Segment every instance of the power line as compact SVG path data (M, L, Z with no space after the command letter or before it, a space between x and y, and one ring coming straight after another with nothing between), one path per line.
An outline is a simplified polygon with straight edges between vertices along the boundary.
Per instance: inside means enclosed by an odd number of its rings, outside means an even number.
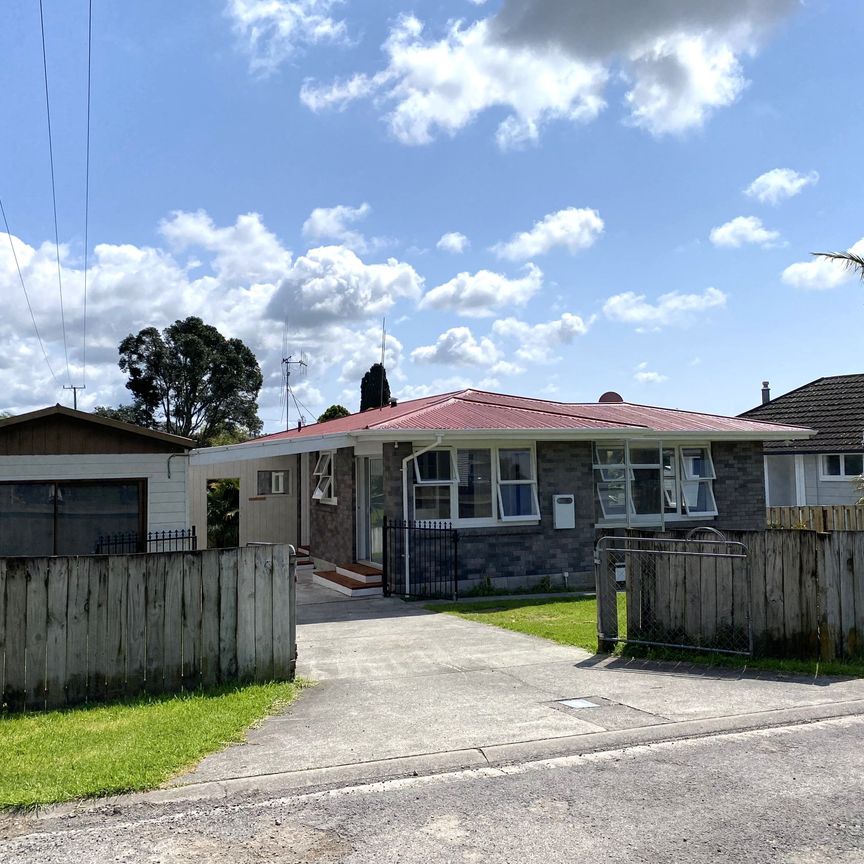
M86 128L85 187L84 227L84 263L83 286L83 325L82 348L82 388L86 386L86 356L87 334L87 294L89 239L89 208L91 113L91 80L92 58L92 0L88 0L87 70Z
M69 363L62 284L62 271L60 257L59 235L56 196L56 190L50 105L44 20L43 0L39 0L40 22L46 106L52 197L56 256L63 342L67 377L71 385L71 376Z
M8 237L13 258L19 277L35 333L44 357L46 363L50 372L58 387L62 386L52 367L39 330L32 307L29 296L12 237L2 198L0 198L0 213L2 216L7 236Z

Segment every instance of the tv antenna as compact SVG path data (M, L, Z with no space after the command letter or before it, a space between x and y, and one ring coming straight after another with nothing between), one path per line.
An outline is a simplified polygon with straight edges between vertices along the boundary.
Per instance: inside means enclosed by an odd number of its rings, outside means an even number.
M291 389L290 378L292 373L292 369L296 368L299 374L305 374L305 371L308 367L305 352L301 351L298 359L294 359L294 355L290 355L282 358L282 365L284 370L285 384L285 401L286 431L290 431L290 424L289 420L290 410L290 402L293 400L298 411L300 425L302 425L304 418L296 399Z

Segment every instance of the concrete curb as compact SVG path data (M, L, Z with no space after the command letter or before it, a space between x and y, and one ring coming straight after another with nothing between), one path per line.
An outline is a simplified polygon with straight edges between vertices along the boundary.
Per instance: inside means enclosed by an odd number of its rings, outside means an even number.
M224 799L237 794L269 794L304 793L352 785L361 785L413 776L420 776L538 761L552 758L618 750L636 746L804 724L850 716L864 715L864 699L811 706L779 709L749 714L667 723L629 729L591 733L525 742L509 743L318 768L201 782L74 805L57 805L79 813L84 809L99 809L113 805L159 804ZM51 807L52 815L58 815L57 809Z

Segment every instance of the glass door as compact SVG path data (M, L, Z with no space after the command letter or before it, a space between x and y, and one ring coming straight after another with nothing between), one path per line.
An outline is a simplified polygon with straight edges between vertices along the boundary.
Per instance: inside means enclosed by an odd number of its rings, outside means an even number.
M385 512L384 499L383 458L370 457L365 460L366 490L366 547L369 560L379 564L383 563L383 525Z

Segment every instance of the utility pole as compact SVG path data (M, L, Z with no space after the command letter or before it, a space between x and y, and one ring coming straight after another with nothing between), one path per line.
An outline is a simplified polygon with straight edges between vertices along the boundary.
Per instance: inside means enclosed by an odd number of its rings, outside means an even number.
M290 385L290 378L292 367L296 366L301 371L307 368L308 365L305 359L305 354L301 352L299 360L294 360L292 354L282 358L282 364L286 370L285 376L286 398L286 431L290 431L291 427L289 422L290 406L289 400L292 395Z
M73 406L74 410L77 410L77 394L78 390L82 390L86 389L86 385L64 385L63 388L65 390L69 390L73 391Z

